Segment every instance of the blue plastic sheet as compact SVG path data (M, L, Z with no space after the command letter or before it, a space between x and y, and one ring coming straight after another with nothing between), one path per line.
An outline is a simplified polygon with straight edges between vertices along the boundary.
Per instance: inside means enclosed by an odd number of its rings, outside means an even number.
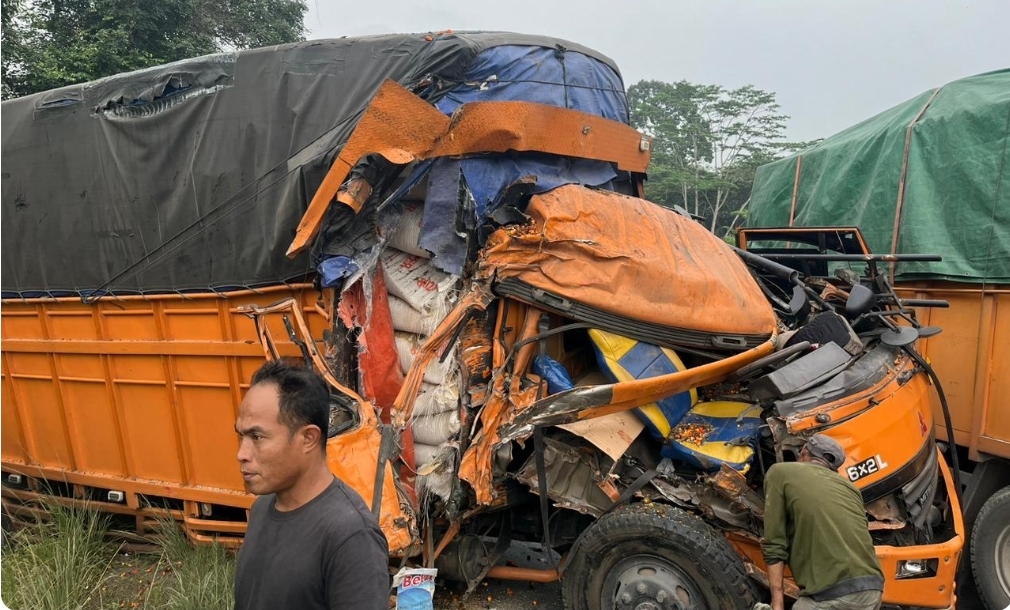
M460 172L460 161L453 159L440 159L433 167L429 176L428 189L418 245L433 254L433 264L445 272L453 274L461 274L467 251L466 239L457 232L457 213L459 209Z
M318 266L318 271L321 277L321 283L322 287L335 287L339 285L344 278L353 274L358 271L358 266L351 258L344 256L336 256L323 260Z
M478 54L467 70L462 80L436 103L436 108L449 115L464 103L478 101L527 101L574 109L625 123L629 122L629 112L624 86L619 74L603 62L574 51L530 46L506 45L491 48Z
M477 101L528 101L572 109L627 123L629 114L626 96L620 75L603 62L577 52L555 48L508 45L489 49L479 54L467 70L462 81L450 90L435 106L450 116L461 104ZM608 162L525 154L518 157L502 155L463 159L461 165L464 178L475 199L477 220L482 222L498 204L500 195L505 187L523 177L537 176L534 192L542 193L566 184L605 185L617 176L613 166Z
M572 389L574 384L570 376L564 366L557 361L545 355L540 355L535 358L533 366L533 372L546 380L548 387L548 393L552 395L564 391Z

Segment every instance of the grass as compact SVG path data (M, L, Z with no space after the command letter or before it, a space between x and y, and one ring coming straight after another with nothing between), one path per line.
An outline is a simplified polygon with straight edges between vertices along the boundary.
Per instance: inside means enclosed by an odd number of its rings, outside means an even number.
M9 547L3 550L1 563L0 593L4 602L13 610L29 609L38 610L81 610L88 607L107 575L110 563L117 550L106 542L105 537L109 523L108 518L92 511L58 506L52 506L49 520L21 528L11 534Z
M162 524L162 536L163 560L172 567L169 578L162 582L161 586L152 590L152 607L174 610L202 610L231 608L234 604L233 589L235 570L235 560L223 547L216 545L191 545L181 530L174 523Z
M11 610L117 610L123 608L133 610L225 610L233 607L234 558L224 548L214 545L191 545L181 530L173 522L164 523L160 529L160 552L152 554L123 554L119 544L108 542L109 518L91 510L53 506L48 508L49 520L20 526L11 536L0 557L0 596Z

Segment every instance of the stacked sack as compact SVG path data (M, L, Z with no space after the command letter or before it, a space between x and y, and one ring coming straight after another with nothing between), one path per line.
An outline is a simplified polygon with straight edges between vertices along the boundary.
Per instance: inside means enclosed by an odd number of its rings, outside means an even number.
M417 246L423 207L418 204L407 204L397 229L380 256L384 271L400 366L406 372L411 366L417 352L431 333L451 310L455 296L455 287L458 277L443 272L432 265L427 252ZM454 354L450 353L442 363L436 358L425 370L422 388L415 402L411 424L413 433L418 488L445 498L451 494L456 452L455 442L460 430L459 405L459 372Z

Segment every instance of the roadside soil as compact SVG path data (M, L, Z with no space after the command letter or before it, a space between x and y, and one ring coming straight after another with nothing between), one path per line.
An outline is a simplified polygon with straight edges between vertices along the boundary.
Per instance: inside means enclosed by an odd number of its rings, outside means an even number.
M540 583L487 579L470 595L465 595L465 587L457 583L438 580L434 602L435 610L563 610L560 587L557 583L544 584ZM154 604L148 602L152 589L159 586L172 572L173 566L168 565L159 553L146 553L124 552L118 554L112 559L106 580L97 590L85 610L154 609Z
M171 573L171 566L160 560L160 555L156 553L119 553L111 559L105 581L96 590L84 610L117 610L121 608L144 608L151 589Z

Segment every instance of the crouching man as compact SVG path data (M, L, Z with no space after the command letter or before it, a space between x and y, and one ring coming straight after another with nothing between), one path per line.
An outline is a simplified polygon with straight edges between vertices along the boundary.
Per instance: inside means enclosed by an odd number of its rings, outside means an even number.
M240 439L237 457L247 491L258 496L252 507L246 536L238 557L235 585L235 610L388 610L389 595L388 548L386 538L360 496L331 473L326 464L326 433L329 417L329 393L325 381L312 371L281 361L265 363L254 375L250 389L241 403L235 427Z
M842 448L832 437L818 434L812 436L801 451L797 462L774 464L767 472L765 483L766 498L762 550L767 565L774 610L784 610L783 581L784 566L787 562L802 594L792 610L875 610L880 608L884 580L868 529L863 499L858 490L837 472L846 457Z

